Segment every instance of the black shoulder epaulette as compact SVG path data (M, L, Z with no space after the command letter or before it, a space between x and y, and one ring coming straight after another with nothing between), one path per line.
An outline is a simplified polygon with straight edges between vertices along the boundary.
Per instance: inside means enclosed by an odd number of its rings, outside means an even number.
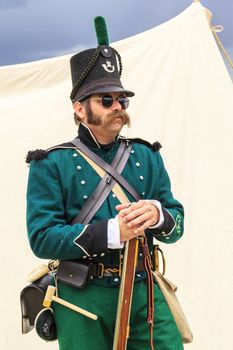
M27 154L26 159L26 163L31 164L29 163L33 160L38 160L47 158L48 154L49 153L45 150L41 149L37 149L33 151L29 151Z
M145 140L138 138L128 138L126 139L134 143L138 143L143 144L151 149L155 152L159 151L162 147L162 145L157 141L152 144L149 142Z
M49 148L45 150L41 149L37 149L33 151L29 151L26 157L26 163L31 164L29 163L33 160L39 160L46 159L48 156L49 152L54 151L52 150L58 149L75 148L75 147L72 143L68 142L66 143L60 144Z

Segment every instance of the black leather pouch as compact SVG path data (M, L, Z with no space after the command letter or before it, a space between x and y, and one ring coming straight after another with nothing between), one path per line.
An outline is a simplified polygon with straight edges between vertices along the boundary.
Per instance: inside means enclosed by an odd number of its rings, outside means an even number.
M56 273L57 279L63 283L67 284L67 285L75 287L79 289L83 289L88 283L91 277L92 265L91 263L87 265L79 262L80 261L74 260L64 260L60 262L60 263Z
M36 281L27 286L21 291L20 295L20 299L22 319L22 333L25 334L31 331L34 327L35 320L37 315L43 308L43 303L47 288L53 281L53 275L48 273Z

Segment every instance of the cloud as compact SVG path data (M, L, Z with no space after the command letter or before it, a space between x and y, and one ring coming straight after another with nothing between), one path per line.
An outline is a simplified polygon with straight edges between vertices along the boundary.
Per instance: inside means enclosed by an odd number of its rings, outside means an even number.
M23 55L22 60L25 62L30 62L39 60L44 59L62 56L72 54L74 54L84 50L88 48L87 46L82 45L78 45L74 47L73 46L70 50L64 49L45 50L41 50L33 51L33 53L29 51Z
M143 6L142 2L133 0L118 0L117 6L113 10L111 6L109 0L103 0L99 2L93 2L93 6L89 6L87 2L77 2L77 0L51 0L47 1L35 0L31 1L25 0L0 0L0 65L13 64L49 57L53 57L65 53L69 53L76 52L75 46L96 47L96 39L93 24L93 18L98 15L102 15L106 18L109 34L110 43L137 34L155 26L173 17L190 5L191 1L185 0L169 3L162 0L143 0ZM233 9L233 4L232 0L225 0L225 6L215 4L212 0L203 0L203 6L209 7L213 14L213 24L222 24L225 29L219 36L224 45L232 47L232 19L230 15Z
M0 3L0 11L3 10L9 10L13 8L21 7L27 5L28 0L1 0Z

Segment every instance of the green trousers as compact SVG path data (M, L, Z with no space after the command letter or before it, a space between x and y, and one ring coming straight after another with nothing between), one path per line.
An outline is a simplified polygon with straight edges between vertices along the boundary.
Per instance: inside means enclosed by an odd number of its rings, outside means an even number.
M59 285L58 291L60 297L97 315L99 320L95 321L58 304L53 303L54 315L56 321L59 345L60 350L112 350L119 289L114 287L110 288L91 284L84 289L80 290L63 285ZM135 283L134 288L132 305L130 323L130 334L127 345L127 350L150 350L150 344L149 327L146 321L147 311L147 291L145 280ZM162 294L156 283L155 286L155 321L153 337L155 350L182 350L183 346L179 332Z

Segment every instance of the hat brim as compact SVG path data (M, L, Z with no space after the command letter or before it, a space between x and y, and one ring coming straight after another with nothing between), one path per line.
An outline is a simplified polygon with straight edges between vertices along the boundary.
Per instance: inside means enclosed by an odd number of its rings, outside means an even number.
M120 92L125 93L127 97L132 97L136 94L135 93L129 90L124 89L124 88L117 86L101 86L103 87L95 88L89 91L77 98L77 101L81 101L94 94L101 93L107 93Z

